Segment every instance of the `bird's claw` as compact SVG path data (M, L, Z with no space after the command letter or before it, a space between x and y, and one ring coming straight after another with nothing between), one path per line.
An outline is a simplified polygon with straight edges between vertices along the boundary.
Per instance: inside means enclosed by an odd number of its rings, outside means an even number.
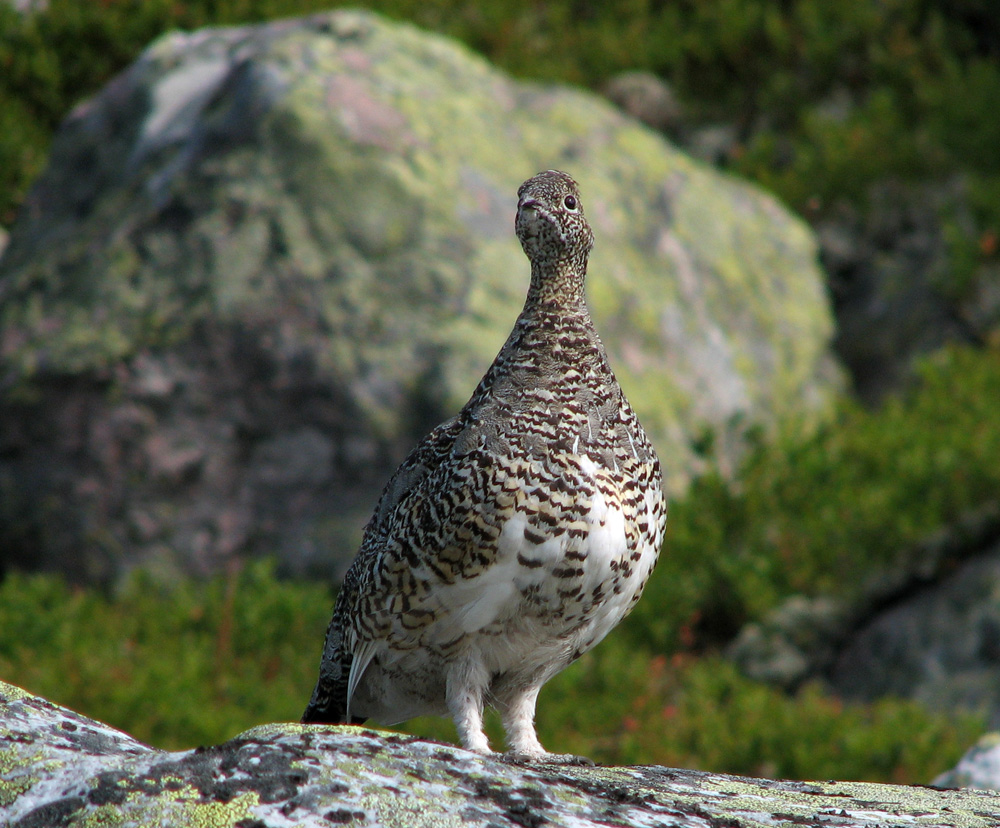
M594 761L586 757L573 754L562 754L552 753L532 754L515 751L508 751L499 756L501 761L512 764L548 765L565 765L585 767L595 767Z

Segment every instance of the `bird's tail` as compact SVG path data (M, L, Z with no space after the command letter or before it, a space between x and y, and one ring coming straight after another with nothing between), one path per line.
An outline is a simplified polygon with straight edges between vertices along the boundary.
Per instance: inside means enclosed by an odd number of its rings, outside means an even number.
M311 698L300 720L305 724L362 724L366 718L352 716L348 717L348 682L353 655L343 649L343 633L336 612L328 630L319 672L319 677Z
M351 716L348 720L346 706L346 685L343 693L338 693L336 688L324 683L322 678L318 682L313 692L312 697L301 718L302 724L360 724L367 720L361 717Z

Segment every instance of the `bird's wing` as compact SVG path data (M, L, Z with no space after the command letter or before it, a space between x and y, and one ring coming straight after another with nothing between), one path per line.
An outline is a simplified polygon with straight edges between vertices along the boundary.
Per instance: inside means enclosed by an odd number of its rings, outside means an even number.
M365 543L371 535L384 534L393 520L394 514L402 499L419 487L428 475L445 461L450 454L456 439L463 431L458 417L453 417L438 426L431 432L413 449L396 470L385 485L366 529L359 558L366 554Z
M435 428L407 457L387 483L366 528L360 550L344 578L328 629L317 685L302 720L306 722L358 722L365 721L349 715L350 700L371 661L379 651L388 631L384 607L386 596L382 591L390 585L377 576L386 559L383 554L386 539L392 532L399 504L413 492L449 452L457 431L456 420L452 419Z
M488 625L512 607L519 586L517 552L523 542L525 519L514 515L518 499L525 497L519 482L527 470L513 463L506 448L479 434L479 426L455 418L434 430L412 453L391 478L366 529L362 547L347 576L341 600L350 602L355 659L369 641L378 643L377 650L403 652L425 646L443 645ZM547 550L555 558L556 549Z

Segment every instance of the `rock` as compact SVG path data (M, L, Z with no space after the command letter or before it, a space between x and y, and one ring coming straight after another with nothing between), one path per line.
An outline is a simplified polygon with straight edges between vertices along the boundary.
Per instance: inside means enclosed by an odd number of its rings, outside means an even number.
M995 825L1000 811L1000 794L982 791L952 791L858 782L809 782L773 781L659 767L585 767L511 764L439 743L350 726L261 725L220 745L169 753L140 744L123 734L0 681L0 816L11 826L77 826L103 824L194 826L325 826L336 824L391 826L436 825L488 826L590 825L648 826L710 826L833 825L843 828L882 825L985 827Z
M974 746L967 751L954 768L936 777L932 783L935 787L950 788L1000 789L1000 733L992 732L981 737Z
M857 392L862 399L873 403L911 379L914 359L952 341L979 343L996 338L1000 329L1000 271L995 262L969 266L971 272L957 272L963 263L956 250L973 243L974 208L964 180L956 179L907 185L889 179L872 185L865 210L843 203L835 206L816 226L824 266L827 271L837 319L836 350L850 372Z
M692 128L686 137L683 145L686 151L702 161L724 169L731 164L741 144L739 137L739 130L735 125L720 123L711 123Z
M30 12L44 8L47 4L48 0L5 0L17 10L22 13Z
M886 695L914 698L933 710L961 709L987 714L994 728L1000 724L1000 503L988 502L898 556L895 567L872 577L853 595L789 598L760 622L746 625L725 653L747 676L792 690L810 678L823 681L844 698L871 701Z
M641 71L630 71L618 75L609 80L603 89L604 95L628 114L656 130L669 134L677 132L681 126L682 108L673 90L668 83L653 73Z
M993 550L961 566L941 582L919 590L880 613L856 632L841 650L829 676L833 689L845 698L869 700L885 695L913 698L933 710L969 710L988 714L991 728L1000 726L1000 544Z
M79 580L113 582L136 565L171 572L208 573L244 556L277 555L285 573L331 576L348 562L382 483L416 440L463 404L507 335L525 296L529 269L512 231L516 186L541 168L564 167L580 180L597 243L591 262L590 299L620 379L667 464L668 486L675 493L708 464L733 467L748 427L822 416L840 377L827 345L833 332L812 235L769 195L693 161L597 96L567 88L515 82L455 42L363 12L339 11L298 20L166 35L61 125L49 163L17 218L0 276L0 564L59 569Z
M845 600L824 596L813 598L794 596L784 602L761 622L747 624L726 649L726 657L733 661L749 678L792 690L824 669L836 659L839 647L852 627L851 607Z

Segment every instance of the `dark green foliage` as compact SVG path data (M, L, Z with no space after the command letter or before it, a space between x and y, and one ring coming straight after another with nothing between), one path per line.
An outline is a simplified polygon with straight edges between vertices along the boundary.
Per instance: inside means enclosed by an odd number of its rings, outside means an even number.
M840 197L863 200L869 183L887 175L907 177L938 175L961 168L975 177L998 175L1000 128L994 106L1000 87L1000 25L996 13L971 2L952 4L899 0L889 2L802 0L779 4L766 0L678 0L670 3L642 0L611 4L566 0L545 4L502 0L485 4L468 0L372 0L370 8L457 37L516 75L597 86L619 70L647 68L672 82L695 120L718 119L739 124L742 139L731 160L734 168L772 188L800 209L816 212ZM21 126L10 135L0 123L0 153L15 164L0 182L0 223L10 222L27 181L39 170L44 139L68 110L127 64L154 37L172 29L241 23L309 13L344 4L310 0L160 0L81 3L77 0L50 0L41 11L22 15L0 4L0 110L17 107ZM970 232L974 238L1000 230L1000 208L993 205Z
M328 588L277 581L270 566L258 564L207 583L185 582L169 589L141 577L111 601L92 589L70 588L55 576L10 574L0 588L0 676L47 698L128 731L138 739L169 749L219 742L257 723L298 720L315 678L332 603Z
M792 779L859 779L914 783L925 782L952 765L982 731L982 722L971 716L946 717L929 711L912 702L887 699L871 705L845 704L811 684L792 696L742 677L732 665L715 657L698 658L682 655L636 659L620 639L606 644L543 690L539 713L540 736L543 743L590 756L601 762L632 764L658 763L671 766ZM599 704L580 704L580 699L600 699Z
M199 584L187 583L168 590L140 578L114 600L89 589L69 589L58 577L10 575L0 587L0 677L57 702L118 727L156 746L177 749L220 742L257 723L297 720L312 689L331 603L322 587L277 581L269 567L258 564L230 577ZM948 768L981 731L981 723L969 717L955 719L930 713L913 703L887 700L871 706L845 706L811 686L793 697L738 676L731 664L681 655L672 659L631 648L619 634L551 682L542 693L539 715L540 738L552 749L580 753L608 763L653 763L792 778L850 778L919 783ZM445 719L419 719L407 724L406 731L454 742L454 727ZM502 744L495 720L489 732L496 746Z
M657 764L777 778L864 780L922 784L953 765L982 732L983 723L972 715L946 716L932 713L914 702L886 699L871 705L845 704L812 684L792 695L742 677L732 665L715 657L697 658L686 654L667 658L636 653L618 633L548 684L541 693L537 721L540 739L547 748L588 756L603 764ZM455 741L455 730L447 720L427 718L408 722L406 731L446 741ZM486 727L494 747L502 744L498 717L491 716Z
M667 652L689 643L711 643L726 639L748 620L759 618L784 598L795 593L853 596L879 571L908 565L907 553L936 530L955 522L963 514L1000 498L1000 421L995 412L1000 396L1000 350L976 351L946 348L923 363L917 386L874 413L845 401L837 419L809 440L785 440L776 447L761 447L747 461L735 490L715 475L699 480L688 497L671 507L665 553L628 625L637 640Z
M275 580L268 566L256 565L232 577L165 590L141 579L112 601L90 590L71 590L53 576L9 576L0 589L0 677L121 728L157 746L177 749L218 742L256 724L297 719L312 687L330 603L324 589ZM886 700L874 705L844 705L811 686L792 697L739 676L732 666L713 658L665 657L629 649L618 635L551 682L543 693L538 717L541 739L551 748L584 754L606 763L652 763L791 778L831 778L921 782L949 767L980 732L982 724L971 717L950 718L929 713L913 703ZM408 724L407 731L454 742L454 729L445 719L421 719ZM490 730L495 745L501 744L496 720Z

